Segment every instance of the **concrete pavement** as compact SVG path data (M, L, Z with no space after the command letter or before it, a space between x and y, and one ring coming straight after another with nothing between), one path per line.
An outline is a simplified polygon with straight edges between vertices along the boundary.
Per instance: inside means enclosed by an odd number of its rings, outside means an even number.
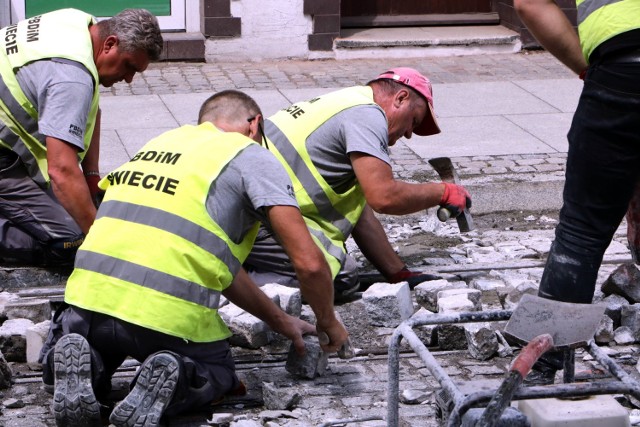
M435 109L442 131L440 135L402 140L392 149L394 169L400 178L412 180L437 179L427 161L431 157L446 156L453 158L463 181L474 193L474 211L478 213L504 210L527 209L554 209L559 207L562 175L567 148L566 135L583 83L548 53L529 53L397 60L301 61L237 64L217 64L169 63L153 64L129 85L121 83L109 89L102 89L102 127L101 170L104 174L125 162L147 141L165 131L182 125L195 123L200 105L211 94L224 89L240 89L254 97L267 117L294 102L354 84L363 84L386 68L399 65L415 67L427 75L433 82ZM495 185L504 185L504 192L494 192Z

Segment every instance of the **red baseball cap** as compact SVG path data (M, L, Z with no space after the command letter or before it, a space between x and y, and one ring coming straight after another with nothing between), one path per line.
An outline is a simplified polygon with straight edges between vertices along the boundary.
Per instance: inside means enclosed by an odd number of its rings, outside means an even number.
M433 107L433 96L431 83L427 78L415 69L406 67L397 67L381 73L375 80L388 79L396 81L413 89L421 95L425 100L429 109L422 122L414 131L415 135L426 136L440 133L441 131L438 125Z

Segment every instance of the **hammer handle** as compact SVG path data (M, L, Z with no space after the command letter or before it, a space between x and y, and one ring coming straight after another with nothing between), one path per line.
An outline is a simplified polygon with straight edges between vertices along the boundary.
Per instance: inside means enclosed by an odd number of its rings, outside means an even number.
M339 359L350 359L355 356L355 352L353 348L349 337L344 343L343 343L341 347L337 352ZM318 335L319 344L323 345L327 345L330 341L328 335L324 332L320 332Z

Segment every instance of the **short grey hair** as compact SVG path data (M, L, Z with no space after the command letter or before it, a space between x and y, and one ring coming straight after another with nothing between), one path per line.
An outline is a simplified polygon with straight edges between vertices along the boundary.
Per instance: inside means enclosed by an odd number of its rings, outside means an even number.
M223 121L227 123L235 123L239 125L246 124L248 119L262 113L258 105L253 98L243 92L235 90L224 90L213 95L206 100L202 105L199 112L198 120L198 124L208 121L214 123L217 121Z
M98 23L100 37L104 39L111 35L117 36L119 41L119 46L123 51L131 53L141 50L146 52L150 60L154 61L159 59L161 53L163 48L163 40L157 18L146 9L126 9L111 18Z

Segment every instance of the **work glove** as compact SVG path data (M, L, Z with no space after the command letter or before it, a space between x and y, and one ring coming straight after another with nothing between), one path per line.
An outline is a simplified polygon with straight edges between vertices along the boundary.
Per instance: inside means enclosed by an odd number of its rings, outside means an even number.
M85 179L87 183L92 200L95 206L98 207L104 195L104 191L98 187L98 183L101 179L98 173L94 174L85 175Z
M445 186L445 190L439 205L442 207L438 211L438 217L441 221L445 221L450 217L456 217L462 213L462 211L471 207L471 196L465 188L459 185L446 182L442 182Z
M388 279L390 283L408 282L410 289L412 289L421 283L428 281L441 279L441 277L426 273L422 272L416 272L409 270L405 265L401 270L394 274L389 277Z

